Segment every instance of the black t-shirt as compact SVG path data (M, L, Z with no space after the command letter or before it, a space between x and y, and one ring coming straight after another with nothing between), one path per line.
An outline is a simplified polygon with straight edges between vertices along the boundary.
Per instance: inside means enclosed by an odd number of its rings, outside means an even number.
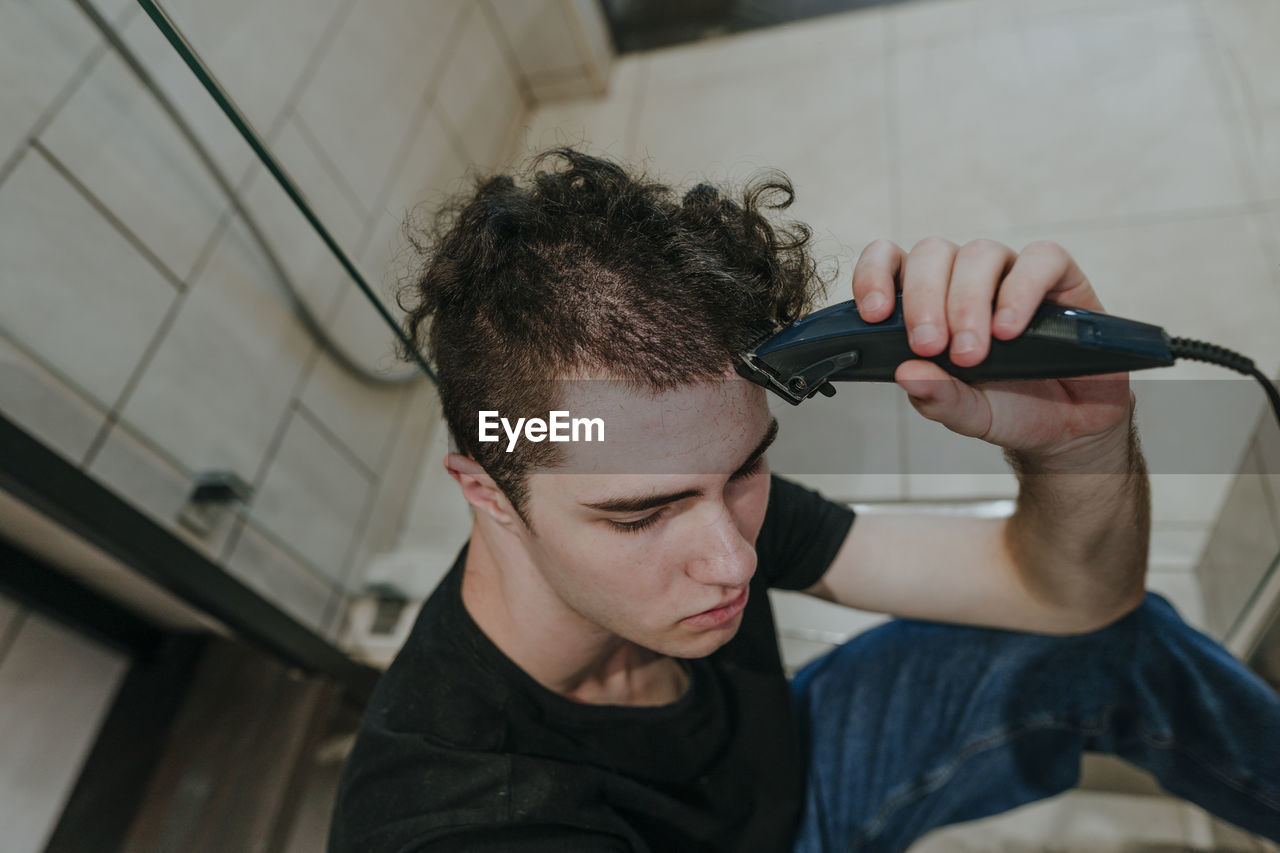
M741 626L732 640L706 658L684 661L690 685L678 701L662 706L612 706L577 703L544 688L506 657L481 631L463 606L460 588L466 549L424 606L405 645L379 683L365 715L339 789L329 843L330 853L378 853L514 851L790 851L803 797L804 763L766 588L803 589L818 581L830 564L853 522L853 512L793 483L774 477L764 523L757 541L757 569Z

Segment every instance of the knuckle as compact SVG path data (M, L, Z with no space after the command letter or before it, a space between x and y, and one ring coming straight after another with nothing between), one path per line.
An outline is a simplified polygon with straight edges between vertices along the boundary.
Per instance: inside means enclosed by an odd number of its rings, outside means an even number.
M997 241L987 238L978 238L968 242L959 250L961 254L968 256L1003 255L1010 253L1010 249L1005 245Z
M927 236L916 243L911 250L914 253L920 251L932 252L945 251L951 251L956 248L955 244L950 241L938 236Z
M1062 259L1068 257L1066 250L1059 244L1051 240L1041 239L1029 243L1024 250L1024 253L1030 252L1037 254L1041 254L1058 259Z

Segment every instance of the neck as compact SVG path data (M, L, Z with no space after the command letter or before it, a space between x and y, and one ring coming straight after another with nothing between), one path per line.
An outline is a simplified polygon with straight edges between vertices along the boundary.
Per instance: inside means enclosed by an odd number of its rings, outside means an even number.
M630 642L592 623L564 603L544 582L528 555L505 530L488 530L477 520L473 527L462 579L462 601L469 614L488 638L509 658L544 687L566 698L589 704L632 705L661 705L674 701L685 691L687 677L676 661Z

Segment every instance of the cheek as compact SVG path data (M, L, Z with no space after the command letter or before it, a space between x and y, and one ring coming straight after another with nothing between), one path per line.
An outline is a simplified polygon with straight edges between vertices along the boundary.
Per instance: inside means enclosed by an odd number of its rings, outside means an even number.
M597 602L630 609L661 598L678 566L668 542L661 536L615 532L602 525L588 525L578 530L576 536L565 539L565 546L551 555L552 563L571 570L560 575L575 588L566 592L577 597L588 597Z

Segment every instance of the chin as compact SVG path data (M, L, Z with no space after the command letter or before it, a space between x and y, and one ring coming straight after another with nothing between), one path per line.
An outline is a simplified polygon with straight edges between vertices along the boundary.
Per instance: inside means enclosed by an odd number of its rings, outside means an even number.
M715 630L701 631L694 635L670 639L664 644L665 648L657 648L653 650L670 657L692 659L707 657L729 642L736 634L740 624L740 619Z

